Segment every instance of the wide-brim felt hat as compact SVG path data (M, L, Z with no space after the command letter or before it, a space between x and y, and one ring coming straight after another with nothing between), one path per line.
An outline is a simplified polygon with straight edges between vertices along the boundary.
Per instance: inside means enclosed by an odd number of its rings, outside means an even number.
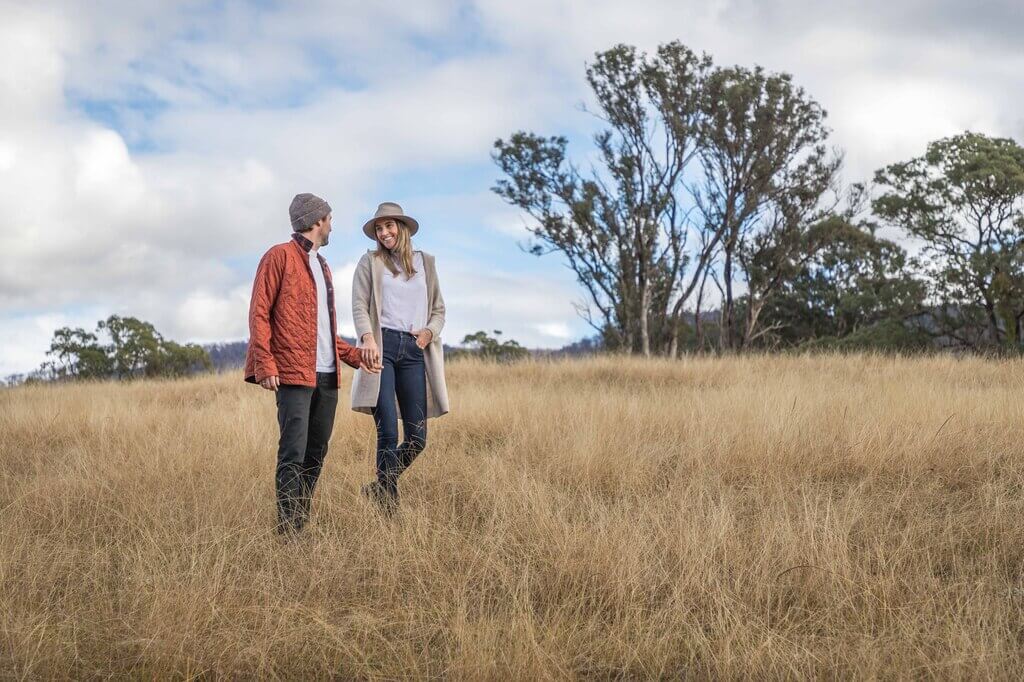
M404 214L402 207L398 204L393 202L384 202L379 205L373 218L366 222L363 227L363 231L366 236L372 240L377 241L376 233L374 225L377 220L389 218L399 221L406 225L409 231L410 236L415 235L418 230L419 225L417 221L413 218Z

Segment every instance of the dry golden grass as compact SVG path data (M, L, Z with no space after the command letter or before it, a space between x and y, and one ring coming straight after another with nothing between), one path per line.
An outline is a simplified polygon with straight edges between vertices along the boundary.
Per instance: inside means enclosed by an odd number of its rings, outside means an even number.
M341 406L309 533L299 542L283 545L273 533L272 473L277 434L273 396L230 375L180 381L20 388L0 392L0 674L11 677L174 676L523 679L696 677L1019 678L1024 674L1024 362L942 358L797 357L651 361L606 359L499 366L464 361L448 367L454 413L431 424L429 448L403 480L403 515L395 524L378 519L356 493L371 473L372 421Z

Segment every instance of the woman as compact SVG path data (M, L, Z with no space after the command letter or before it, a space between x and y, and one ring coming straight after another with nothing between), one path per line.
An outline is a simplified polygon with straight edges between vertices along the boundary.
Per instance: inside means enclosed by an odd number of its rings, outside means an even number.
M405 214L399 204L386 202L379 205L374 217L363 226L364 233L376 243L376 248L363 255L355 271L352 290L352 310L363 364L379 372L357 370L352 387L352 410L373 414L377 430L376 480L364 486L361 492L387 513L395 512L398 506L398 479L426 445L427 420L449 412L440 333L445 321L445 306L438 283L434 256L413 249L411 238L418 230L418 222ZM398 416L403 420L404 442L398 443Z

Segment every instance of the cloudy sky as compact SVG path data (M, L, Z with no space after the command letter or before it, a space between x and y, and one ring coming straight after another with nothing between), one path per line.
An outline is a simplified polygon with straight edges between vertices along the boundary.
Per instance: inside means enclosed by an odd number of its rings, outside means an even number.
M499 329L528 346L557 347L589 333L571 305L581 294L558 256L539 258L523 253L524 219L489 190L499 176L488 155L494 140L521 129L569 136L571 154L586 155L594 121L578 107L589 99L582 72L593 53L623 41L647 50L675 38L721 62L790 72L828 111L834 144L846 151L845 180L863 180L881 165L922 153L926 141L967 129L1024 139L1024 11L1017 2L742 0L419 0L415 2L238 2L102 1L57 3L0 1L0 376L37 367L57 326L93 327L111 313L141 317L175 341L244 340L251 279L261 253L290 234L286 209L293 194L309 190L328 199L334 210L334 233L325 253L338 281L341 331L351 332L348 298L353 264L370 243L358 230L381 200L397 201L422 222L416 245L435 254L449 313L444 339L451 344L477 329Z

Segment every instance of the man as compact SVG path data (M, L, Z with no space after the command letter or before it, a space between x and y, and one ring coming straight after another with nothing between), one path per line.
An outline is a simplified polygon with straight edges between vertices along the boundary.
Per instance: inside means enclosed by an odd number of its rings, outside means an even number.
M361 352L338 337L332 280L327 262L317 251L328 244L332 218L329 203L310 193L297 194L289 207L293 239L270 248L260 261L254 281L249 313L250 337L245 366L245 380L276 392L280 433L276 472L276 492L279 533L299 532L308 520L313 492L326 454L337 407L341 362L359 368Z

